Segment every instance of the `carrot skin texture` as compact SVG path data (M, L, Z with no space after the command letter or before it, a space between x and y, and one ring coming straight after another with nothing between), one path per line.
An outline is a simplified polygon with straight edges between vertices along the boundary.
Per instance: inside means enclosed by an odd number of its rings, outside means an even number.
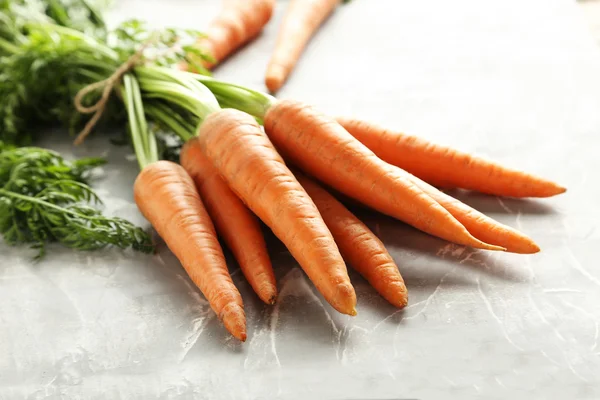
M244 275L256 293L262 301L268 304L274 304L277 296L276 281L264 238L258 219L231 190L208 159L202 152L197 138L193 138L183 146L180 157L180 163L194 181L204 204L215 226L216 230L233 253Z
M356 295L347 273L346 265L330 232L321 217L317 208L293 175L253 117L234 109L225 109L208 116L200 127L199 140L202 150L234 192L274 233L286 246L314 284L332 306L341 313L355 315Z
M474 237L446 210L415 185L405 171L384 162L352 136L333 119L320 113L310 106L297 102L287 100L276 103L268 110L264 120L265 130L280 153L287 159L304 171L338 191L355 199L372 208L403 221L425 232L452 242L478 248L493 250L505 250L500 247L484 243Z
M384 245L370 229L324 188L314 181L302 174L294 171L298 180L315 203L323 219L332 233L342 255L349 265L359 272L386 300L396 307L403 308L408 304L408 298L407 289L403 279L393 259L386 249Z
M502 224L485 215L430 185L418 178L413 176L413 182L418 186L452 214L460 223L464 225L471 234L482 241L500 246L506 248L506 251L521 254L530 254L539 252L540 248L534 241L522 233L508 226Z
M291 0L286 11L278 36L276 46L266 71L265 83L268 89L273 93L281 88L297 63L308 42L316 31L340 3L340 0Z
M351 134L383 160L407 171L425 181L435 186L447 188L461 188L493 195L519 198L528 197L548 197L564 193L567 189L547 179L503 166L497 163L448 147L432 143L421 138L386 129L376 124L352 118L337 118L338 122Z
M169 248L179 260L192 281L197 285L227 329L233 336L242 341L246 341L246 322L241 295L234 285L227 269L226 262L211 221L196 190L193 181L182 167L169 161L159 161L146 166L138 176L134 184L134 199L140 211L164 240Z
M225 3L223 8L219 14L210 24L206 31L206 37L201 39L198 44L201 48L211 54L215 61L214 63L208 62L202 62L206 68L212 68L225 59L241 46L256 37L271 18L275 7L275 0L230 0Z

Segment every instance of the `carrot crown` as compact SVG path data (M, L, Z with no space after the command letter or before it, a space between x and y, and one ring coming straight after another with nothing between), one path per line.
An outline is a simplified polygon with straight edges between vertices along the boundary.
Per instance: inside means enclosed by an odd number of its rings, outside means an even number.
M235 108L262 120L267 111L276 100L274 97L267 94L244 86L229 82L216 79L210 76L156 66L136 68L136 72L141 77L155 78L178 82L186 82L193 81L200 84L210 91L221 107L226 108Z
M275 97L237 84L219 80L204 75L152 65L135 67L135 74L138 78L141 90L144 94L144 99L155 99L159 101L151 101L144 105L145 113L177 135L185 142L197 134L199 124L210 114L223 108L234 108L252 115L261 123L267 111L275 101Z

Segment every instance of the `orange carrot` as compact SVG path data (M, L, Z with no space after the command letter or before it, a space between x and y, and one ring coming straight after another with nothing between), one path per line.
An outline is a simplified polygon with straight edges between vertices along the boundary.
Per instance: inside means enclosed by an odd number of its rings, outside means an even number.
M447 210L475 237L485 242L503 247L510 252L525 254L538 253L540 249L536 243L531 239L517 230L502 224L472 208L456 199L440 191L417 177L411 176L415 184Z
M213 225L205 209L192 180L182 167L169 161L158 161L145 167L136 179L134 186L134 197L140 211L150 222L178 259L192 280L201 290L218 316L232 335L243 342L246 338L246 323L241 295L231 280L222 251L216 236Z
M403 279L393 259L383 244L372 231L331 194L317 183L299 172L294 171L295 176L314 202L327 226L330 230L345 260L356 270L387 300L393 305L399 308L405 307L408 301L407 289Z
M207 211L215 225L217 232L232 251L246 278L259 297L267 304L274 304L277 294L275 278L265 242L258 219L248 209L236 195L232 192L211 163L202 152L197 138L193 138L186 143L182 149L180 157L181 164L188 173L194 180Z
M287 247L311 280L329 303L338 311L355 316L356 295L348 277L346 266L331 234L313 202L295 178L253 117L237 110L225 109L208 116L200 127L199 140L203 152L213 164L230 187L247 206L272 229L275 234Z
M340 0L291 0L282 23L275 48L267 69L265 81L267 87L271 92L275 92L281 88L298 61L300 56L310 39L319 27L340 3Z
M340 125L333 119L318 112L312 107L293 101L281 101L276 103L268 110L264 120L265 129L273 143L284 157L311 175L337 190L383 213L401 220L423 231L455 243L491 250L505 250L500 247L487 244L475 238L445 209L413 183L407 173L380 160L376 155L354 138Z
M211 68L222 61L241 46L258 35L266 24L271 19L275 5L275 0L228 0L225 4L218 16L211 22L206 32L206 37L201 39L198 44L200 48L204 50L214 58L214 63L207 62L203 63L206 68Z
M351 118L338 118L338 122L351 134L386 162L395 165L436 186L468 189L499 196L520 197L548 197L566 192L565 188L555 183L533 175L503 166L491 161L481 158L447 147L432 143L420 138L389 130L371 123Z

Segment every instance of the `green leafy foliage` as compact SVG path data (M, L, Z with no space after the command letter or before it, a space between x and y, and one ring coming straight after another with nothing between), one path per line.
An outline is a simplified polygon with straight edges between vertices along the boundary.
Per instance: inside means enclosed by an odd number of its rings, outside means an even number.
M106 25L100 13L100 4L91 0L46 0L41 2L45 4L45 13L58 24L64 26L97 35L105 33Z
M14 148L0 143L0 232L8 244L30 243L34 248L39 249L39 257L43 256L48 242L59 242L66 246L80 250L92 250L102 248L109 245L149 252L153 250L150 238L142 229L121 218L103 216L100 210L91 205L102 203L94 191L85 183L92 169L104 163L104 159L94 158L81 159L73 162L66 161L57 153L49 150L33 147Z
M206 35L198 31L190 29L166 28L159 31L151 30L143 20L132 19L126 21L109 33L107 42L125 59L138 50L142 43L151 42L146 55L151 64L162 66L173 66L185 61L194 70L204 75L211 75L209 71L202 66L201 61L215 61L212 57L195 45L196 41Z
M86 182L91 170L104 161L97 159L86 159L68 162L55 152L33 147L12 147L29 145L41 131L39 127L57 123L73 131L80 128L88 117L76 113L73 103L74 97L83 87L108 78L145 44L141 63L150 66L167 68L185 61L195 70L209 75L199 62L211 59L192 45L201 34L195 31L167 29L156 32L149 30L144 23L136 20L129 21L108 32L101 17L89 0L0 0L0 232L8 244L29 243L43 255L48 242L59 242L70 247L83 250L97 249L109 245L146 251L152 251L150 239L144 231L123 219L106 217L94 206L101 202ZM190 78L167 74L161 78L145 77L146 86L140 89L141 79L137 66L118 83L103 115L103 122L123 124L128 121L130 134L127 141L133 145L141 166L161 158L176 157L182 140L174 139L173 132L182 137L192 136L199 117L195 114L206 111L202 99L214 98L204 86ZM166 97L150 90L172 83L180 94ZM92 93L84 99L84 105L92 105L99 99L99 93ZM173 99L182 101L189 107L180 107Z
M63 26L96 35L100 35L106 31L106 26L103 18L100 12L107 6L106 2L95 0L0 0L0 13L12 17L10 21L13 29L23 29L26 24L34 20L40 22L51 22Z
M4 43L0 29L0 140L23 145L31 143L33 139L31 132L37 132L40 124L57 123L70 128L72 133L80 128L85 118L76 112L73 105L73 99L79 90L85 86L109 77L118 67L140 49L143 43L149 42L143 60L154 65L169 66L185 61L200 69L200 65L195 63L196 57L206 57L202 52L189 46L201 33L189 30L167 29L156 32L150 30L143 22L136 20L127 21L111 32L90 34L53 23L43 14L3 11L0 7L0 23L4 19L11 21L6 35L7 39ZM120 101L111 101L103 118L104 122L122 124L127 118ZM93 93L84 100L90 106L98 100L99 93Z
M32 139L31 132L36 132L39 125L43 123L60 123L65 126L72 126L76 124L76 114L73 105L73 98L80 89L91 82L106 78L120 63L117 53L102 45L97 41L80 32L53 24L32 22L28 26L27 34L13 52L0 57L0 140L18 144L29 144ZM124 116L116 111L106 115L112 115L116 118ZM91 103L98 97L92 97L85 100Z
M106 160L99 158L86 158L77 160L73 162L68 162L57 153L50 150L33 147L27 147L13 148L6 145L6 149L0 148L0 181L4 189L11 190L27 195L34 195L45 189L48 184L52 184L57 181L71 181L84 182L88 179L90 171L94 168L104 164Z

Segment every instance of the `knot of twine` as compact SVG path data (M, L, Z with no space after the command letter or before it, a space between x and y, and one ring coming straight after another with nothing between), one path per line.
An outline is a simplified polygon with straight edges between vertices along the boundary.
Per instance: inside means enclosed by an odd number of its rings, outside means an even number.
M146 48L156 39L153 34L133 55L116 69L108 78L88 85L79 90L74 99L74 104L76 109L79 113L86 114L95 113L92 117L86 124L82 131L78 134L74 142L75 145L80 145L91 132L100 119L104 112L111 94L115 86L127 72L134 68L140 61ZM87 107L83 105L83 99L90 93L102 88L102 94L100 98L94 105Z

